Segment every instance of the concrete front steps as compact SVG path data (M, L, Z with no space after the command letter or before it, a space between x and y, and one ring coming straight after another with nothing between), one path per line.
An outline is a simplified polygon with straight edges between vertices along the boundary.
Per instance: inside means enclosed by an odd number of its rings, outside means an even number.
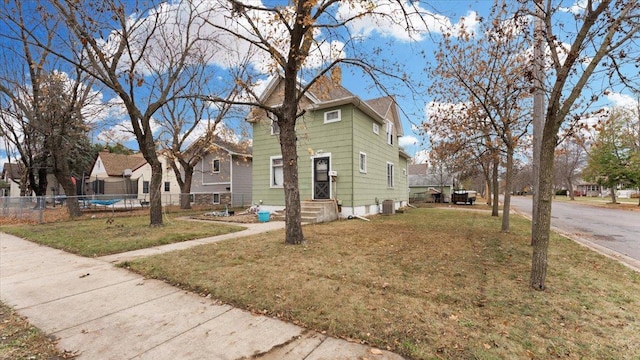
M308 200L301 202L301 218L303 223L317 223L334 221L338 219L337 206L334 200ZM270 219L284 221L285 219L285 214L284 210L272 212Z

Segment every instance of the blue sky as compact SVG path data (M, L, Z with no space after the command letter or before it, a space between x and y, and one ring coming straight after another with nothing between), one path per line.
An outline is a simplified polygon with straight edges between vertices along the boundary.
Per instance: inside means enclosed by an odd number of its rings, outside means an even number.
M374 48L379 52L379 58L398 63L398 71L405 72L414 83L430 84L430 76L424 70L430 63L441 39L439 24L445 23L454 30L460 24L463 17L467 27L473 27L476 15L486 19L494 0L437 0L417 4L424 13L432 13L424 18L424 24L416 23L418 28L414 34L414 40L408 40L407 36L391 24L377 24L371 19L364 19L350 30L363 38L356 48L368 57L378 57L373 54ZM390 93L395 95L401 107L404 131L405 135L401 142L407 152L412 155L425 151L428 144L428 139L424 139L415 128L425 119L425 105L431 101L428 92L414 93L389 79ZM360 72L343 69L343 86L364 100L384 95L371 81ZM633 101L633 97L628 94L620 94L614 88L610 95L601 99L599 106L604 106ZM111 113L107 115L112 121L119 118L125 125L128 120L126 114ZM124 143L135 149L138 145L130 139ZM565 3L567 8L576 4L571 0ZM108 101L111 96L105 92L103 100ZM4 162L3 154L0 152L0 161ZM264 0L267 5L274 0ZM356 56L359 54L347 54L347 56Z

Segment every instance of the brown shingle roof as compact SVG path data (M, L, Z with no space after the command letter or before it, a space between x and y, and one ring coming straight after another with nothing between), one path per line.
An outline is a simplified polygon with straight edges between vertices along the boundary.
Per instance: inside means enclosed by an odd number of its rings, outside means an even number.
M3 178L12 179L20 179L22 171L21 172L21 167L19 164L15 163L5 163L2 172Z
M246 143L237 143L226 141L218 136L216 136L213 142L215 145L227 151L238 155L247 156L251 156L252 152L252 147Z
M428 170L428 164L409 164L408 167L408 174L411 175L426 175Z
M340 84L326 76L322 76L316 80L309 90L312 95L321 101L326 101L339 99L356 96Z
M108 176L123 176L124 170L127 169L135 170L143 166L147 163L141 153L130 155L118 154L106 152L100 152L99 156L103 163L104 167L106 171Z
M365 101L365 102L379 114L384 117L388 118L387 114L394 103L393 97L389 96L382 97Z

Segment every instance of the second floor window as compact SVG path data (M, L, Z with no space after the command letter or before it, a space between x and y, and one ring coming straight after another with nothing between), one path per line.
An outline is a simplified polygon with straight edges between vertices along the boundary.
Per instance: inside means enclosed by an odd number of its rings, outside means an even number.
M215 173L219 173L220 171L220 159L214 159L212 162L212 172Z

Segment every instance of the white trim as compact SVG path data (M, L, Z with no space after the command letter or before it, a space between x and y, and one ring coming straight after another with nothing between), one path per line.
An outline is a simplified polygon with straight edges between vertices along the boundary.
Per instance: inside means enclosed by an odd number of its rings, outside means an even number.
M312 199L316 200L315 193L315 177L314 160L317 158L322 158L327 157L329 158L328 171L331 171L331 167L332 163L331 153L319 153L310 157L311 161L311 181ZM330 184L329 188L330 192L329 195L329 199L333 199L333 187L331 181L331 179L329 179Z
M203 186L216 185L229 185L232 183L230 182L208 182L206 183L202 183Z
M280 130L279 125L276 120L270 119L270 135L278 135L280 134ZM277 132L275 131L274 130L274 125L277 126Z
M324 112L324 122L325 124L337 122L341 121L341 109L334 109L336 110L332 110ZM328 119L328 115L333 113L337 113L337 118L333 119Z
M378 124L374 122L373 123L373 129L372 129L374 134L379 135L379 124Z
M270 158L269 165L270 173L269 184L270 188L283 188L283 184L281 185L274 185L274 175L273 168L274 170L273 161L276 160L281 160L283 159L281 155L277 156L271 156ZM282 168L284 173L284 163L282 163Z
M231 205L233 205L233 159L233 155L229 153L229 191L231 195Z
M387 124L386 128L387 134L387 144L393 146L393 124L391 121L387 120Z
M211 172L214 174L219 174L221 171L221 159L216 157L211 160ZM218 169L216 172L215 168L215 164L216 160L218 163Z
M390 189L394 189L395 183L395 167L394 163L390 162L386 162L386 173L385 171L387 182L387 188ZM391 165L391 174L389 174L389 165ZM389 180L391 180L391 184L390 185ZM391 177L388 176L391 175Z
M359 165L359 169L360 173L362 173L366 174L367 172L367 154L364 152L359 152L359 159L358 161ZM364 156L364 162L362 162L362 156Z

